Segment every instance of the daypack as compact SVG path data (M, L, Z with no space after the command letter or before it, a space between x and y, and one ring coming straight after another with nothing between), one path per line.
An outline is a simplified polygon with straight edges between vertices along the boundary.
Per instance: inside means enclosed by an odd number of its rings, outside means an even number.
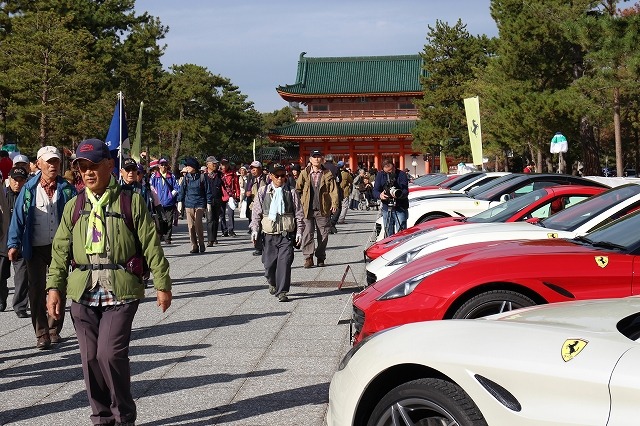
M118 218L122 218L130 232L134 235L136 250L136 254L123 265L130 272L144 280L148 279L150 270L142 251L142 246L134 227L131 208L133 188L127 185L123 185L119 195L120 213L113 212L109 211L105 212L105 216L110 216ZM90 211L83 210L86 200L85 188L76 195L76 203L73 210L71 222L73 228L82 214L89 214Z

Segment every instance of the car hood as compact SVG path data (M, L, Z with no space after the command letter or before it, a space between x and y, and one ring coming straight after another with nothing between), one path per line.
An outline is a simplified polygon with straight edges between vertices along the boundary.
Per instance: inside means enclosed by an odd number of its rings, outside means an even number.
M403 243L396 246L380 256L388 261L394 259L415 248L445 239L451 240L454 245L484 241L524 239L567 238L572 238L574 233L557 231L526 222L510 222L508 223L466 223L465 226L444 227L428 232L417 234L411 238L406 239Z
M578 330L588 330L594 332L603 332L616 331L619 321L624 318L640 312L640 297L636 296L617 299L603 299L563 302L544 305L538 305L482 318L478 320L498 321L518 324L539 325L567 328Z
M553 259L557 259L569 254L602 253L602 250L596 250L589 246L574 243L571 239L545 239L538 240L491 241L467 244L444 249L416 259L399 269L389 276L368 287L383 293L408 279L428 271L453 263L480 262L484 264L491 259L499 259L503 261L508 258L531 256L548 256Z

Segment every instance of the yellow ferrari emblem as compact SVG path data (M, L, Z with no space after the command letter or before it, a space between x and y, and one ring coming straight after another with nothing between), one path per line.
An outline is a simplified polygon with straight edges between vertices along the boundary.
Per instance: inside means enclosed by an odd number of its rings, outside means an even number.
M548 233L547 236L549 239L553 239L558 238L558 233Z
M604 268L607 266L609 261L608 256L595 256L595 261L596 263L599 267Z
M585 348L588 343L588 341L581 339L567 339L564 343L561 350L561 354L564 361L567 362L574 358Z

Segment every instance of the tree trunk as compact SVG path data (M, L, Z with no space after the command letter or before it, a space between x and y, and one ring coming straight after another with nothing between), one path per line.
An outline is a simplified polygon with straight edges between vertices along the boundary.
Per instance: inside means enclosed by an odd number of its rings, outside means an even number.
M593 128L586 117L582 117L580 120L580 140L582 151L583 175L588 176L598 176L602 173L600 165L599 154L599 144L595 139Z
M622 150L621 128L620 115L620 89L615 87L614 92L614 100L613 98L614 106L614 124L615 146L616 164L617 172L617 176L620 177L624 175L623 165Z
M179 126L175 138L173 142L173 154L171 160L171 169L173 173L177 170L178 160L180 154L182 134L182 125L184 118L184 107L181 105L179 113Z

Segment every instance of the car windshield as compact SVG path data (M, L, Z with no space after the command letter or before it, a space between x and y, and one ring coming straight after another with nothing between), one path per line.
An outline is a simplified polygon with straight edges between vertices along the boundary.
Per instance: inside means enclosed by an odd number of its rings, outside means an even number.
M449 176L445 174L431 174L429 175L425 175L418 178L413 181L414 185L420 186L437 185L445 181Z
M595 195L565 210L559 212L540 222L542 226L556 230L572 231L592 218L596 216L600 215L616 205L640 194L640 185L630 184L613 188L600 194ZM604 220L612 221L640 206L640 199L615 215L610 215Z
M471 197L476 198L477 195L489 190L502 184L510 180L523 175L515 174L510 174L492 180L488 182L469 191L467 195Z
M544 189L540 189L519 197L507 201L471 217L467 218L467 222L475 223L504 222L518 212L522 210L538 200L544 197L547 193Z
M444 183L441 187L453 190L458 190L462 187L466 186L470 182L485 174L481 172L472 172L470 173L464 174L450 180Z
M628 251L636 251L640 242L640 233L637 232L640 227L640 211L636 211L617 220L588 234L583 237L576 237L578 241L585 241L596 247L609 248L619 248Z

